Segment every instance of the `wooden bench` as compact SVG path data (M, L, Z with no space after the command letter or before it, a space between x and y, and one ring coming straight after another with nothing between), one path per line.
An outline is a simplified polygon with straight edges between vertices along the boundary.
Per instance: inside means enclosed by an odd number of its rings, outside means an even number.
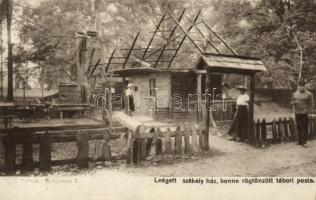
M81 118L85 117L84 116L85 111L90 110L90 108L91 108L89 104L56 104L52 106L52 111L57 111L59 114L60 119L63 119L64 117L65 112L74 112L79 113Z
M0 119L4 120L3 121L3 123L5 128L9 128L13 127L13 119L18 117L15 115L0 115Z

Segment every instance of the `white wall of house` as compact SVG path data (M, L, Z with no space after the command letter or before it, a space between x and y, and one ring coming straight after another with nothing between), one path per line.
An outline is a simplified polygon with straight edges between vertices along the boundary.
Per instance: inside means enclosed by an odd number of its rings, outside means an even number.
M135 99L135 110L136 114L147 115L151 115L153 111L150 111L150 108L152 108L152 103L153 101L150 102L150 90L149 85L150 79L156 79L157 96L159 100L158 101L159 107L163 108L164 107L168 107L168 101L171 95L171 75L167 73L153 73L155 74L144 75L140 75L130 76L128 79L129 83L133 83L135 87L137 87L138 88L134 95Z

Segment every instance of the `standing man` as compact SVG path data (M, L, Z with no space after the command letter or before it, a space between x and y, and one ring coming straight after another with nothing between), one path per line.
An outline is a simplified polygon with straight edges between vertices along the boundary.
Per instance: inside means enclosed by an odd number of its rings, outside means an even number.
M125 91L125 96L127 101L127 105L125 107L126 110L129 115L132 116L132 112L135 111L134 98L134 92L133 88L135 86L131 83L129 83L126 90Z
M291 102L294 108L296 122L297 126L298 134L298 145L301 145L306 148L306 144L308 135L308 126L309 118L308 114L312 113L314 104L313 97L312 93L306 90L305 87L304 82L300 81L298 85L297 91L293 93L292 98L292 102Z

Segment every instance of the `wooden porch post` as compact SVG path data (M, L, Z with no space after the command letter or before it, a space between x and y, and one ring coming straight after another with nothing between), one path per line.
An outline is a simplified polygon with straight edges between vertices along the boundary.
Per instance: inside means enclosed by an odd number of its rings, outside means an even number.
M254 73L250 75L250 91L249 89L250 94L248 95L250 95L249 108L249 120L250 124L249 128L250 126L249 134L252 134L253 132L253 128L254 128L252 124L254 123L252 123L254 119L254 102L255 86L255 73Z
M202 96L202 86L201 88L202 84L201 86L202 82L202 73L198 72L197 73L197 92L198 98L197 107L197 111L196 116L197 122L200 122L201 119L199 118L201 118L200 111Z
M206 115L205 130L204 145L204 150L209 150L209 137L210 119L210 98L209 93L210 95L210 89L212 88L209 88L210 84L211 71L207 70L206 77L205 85L206 93L206 98L205 96L206 102Z

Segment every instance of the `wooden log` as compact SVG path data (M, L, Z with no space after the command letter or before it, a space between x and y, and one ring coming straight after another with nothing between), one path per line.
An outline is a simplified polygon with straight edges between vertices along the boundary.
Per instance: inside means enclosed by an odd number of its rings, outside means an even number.
M182 152L182 132L180 128L180 126L179 126L176 131L175 142L175 153L177 154L181 154Z
M190 127L186 126L184 132L184 140L185 148L184 150L185 154L190 154L191 152L190 139L191 131Z
M11 175L15 174L16 166L16 145L14 135L11 133L9 133L4 139L4 145L5 151L4 155L5 159L5 171L6 175Z
M277 129L276 120L274 119L272 123L272 129L273 143L276 144L278 140L278 136Z
M31 133L25 133L24 138L22 162L22 170L25 171L33 170L33 153L32 142Z
M284 133L283 126L283 122L281 118L279 118L278 125L278 142L283 142L284 140Z
M165 135L165 152L166 154L170 154L171 152L171 138L170 136L171 132L170 128L167 128Z
M42 171L47 171L51 169L51 160L52 144L50 135L47 130L45 133L41 133L40 136L40 144L39 161L39 169Z
M78 149L77 160L77 164L79 168L79 169L88 168L89 162L89 144L88 135L85 133L81 131L79 131L77 135L77 145Z
M132 150L133 142L132 133L129 129L127 132L127 147L126 160L126 164L131 164L132 158Z
M198 152L198 139L197 130L195 126L193 125L191 129L192 133L191 136L192 134L192 150L193 154L197 154Z
M290 135L291 141L296 141L297 139L296 128L294 119L291 117L289 119L289 125Z
M262 133L260 134L261 129L260 128L260 121L258 118L257 121L255 125L255 134L256 132L255 137L255 141L256 145L261 144L259 143L264 143L262 142L261 141L260 135L262 135Z
M288 122L286 118L283 119L283 123L284 137L285 142L286 141L290 141L289 134Z

